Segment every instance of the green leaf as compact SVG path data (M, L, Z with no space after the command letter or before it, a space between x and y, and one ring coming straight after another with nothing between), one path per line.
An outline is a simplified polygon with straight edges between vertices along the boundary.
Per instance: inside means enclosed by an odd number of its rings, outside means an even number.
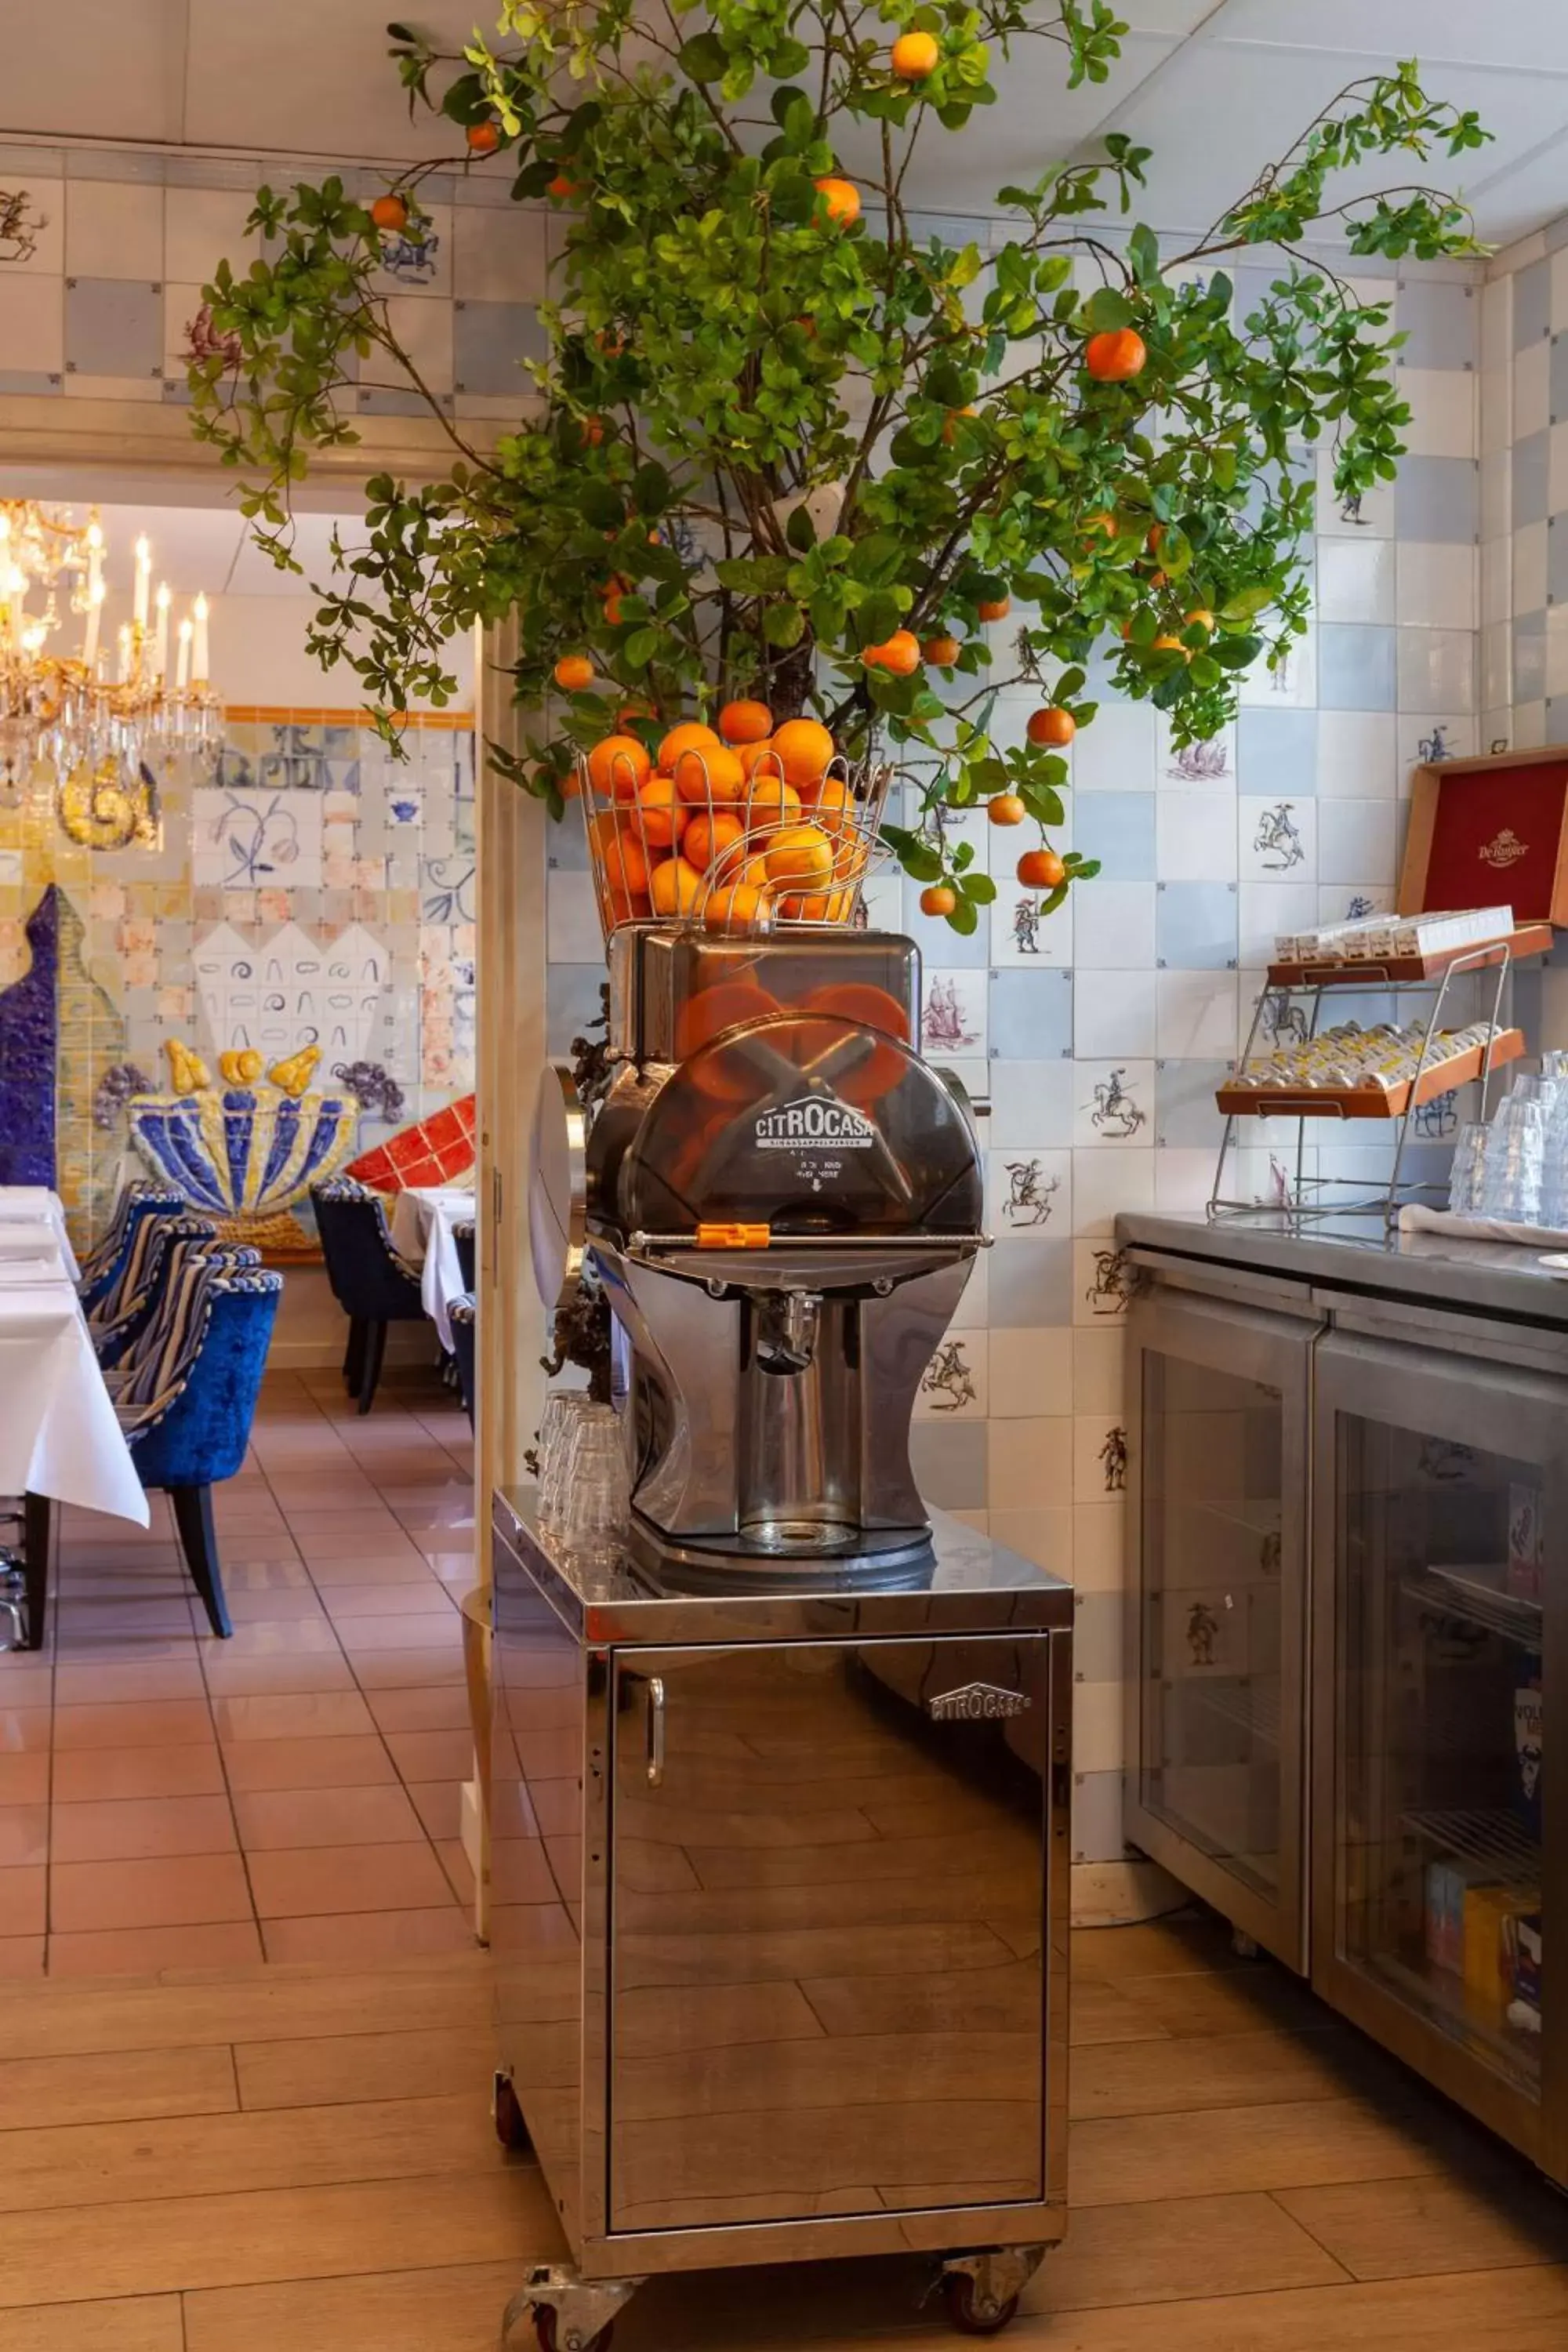
M963 895L961 887L961 894L945 919L952 929L962 936L972 936L978 928L978 908L973 898L967 895Z
M589 478L582 482L577 493L577 507L584 520L595 530L617 532L626 519L623 496L604 481Z
M723 77L731 62L729 53L717 35L710 31L698 34L688 39L679 51L678 61L681 68L692 81L701 84L718 81Z
M792 604L773 604L768 607L763 617L763 634L768 643L786 651L801 643L805 634L805 617L799 608Z
M963 897L976 905L990 905L997 897L997 884L988 873L966 873L959 880L959 888Z
M1084 308L1083 314L1087 325L1092 332L1110 331L1131 325L1136 314L1125 296L1113 288L1100 287L1092 294Z
M643 626L635 629L627 638L623 648L623 656L629 666L635 668L644 668L655 658L661 642L661 634L657 628Z

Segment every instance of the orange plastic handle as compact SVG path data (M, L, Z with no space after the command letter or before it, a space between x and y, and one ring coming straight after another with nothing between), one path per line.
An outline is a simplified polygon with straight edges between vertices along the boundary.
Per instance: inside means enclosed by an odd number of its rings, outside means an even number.
M766 1223L699 1223L696 1234L696 1246L700 1249L752 1249L768 1247L772 1228Z

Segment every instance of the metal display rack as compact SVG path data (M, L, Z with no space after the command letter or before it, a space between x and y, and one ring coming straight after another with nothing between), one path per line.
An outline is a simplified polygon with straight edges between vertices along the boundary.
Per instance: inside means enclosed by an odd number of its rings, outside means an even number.
M1316 1038L1325 999L1340 992L1428 993L1434 1002L1414 1077L1394 1087L1222 1086L1215 1094L1226 1121L1207 1213L1211 1221L1256 1213L1260 1202L1225 1195L1227 1158L1240 1141L1240 1120L1287 1117L1298 1123L1292 1212L1301 1219L1376 1215L1392 1227L1405 1203L1440 1188L1401 1178L1414 1116L1425 1105L1460 1086L1479 1080L1484 1115L1492 1074L1524 1055L1527 1042L1519 1028L1502 1025L1502 1012L1516 963L1549 953L1554 934L1546 922L1521 925L1506 937L1427 955L1374 959L1351 963L1275 963L1268 966L1237 1069L1244 1070L1251 1060L1269 1000L1300 995L1310 1001L1305 1043ZM1319 1120L1393 1122L1395 1128L1394 1157L1386 1187L1369 1196L1363 1179L1306 1173L1305 1149L1309 1123ZM1491 971L1489 1044L1444 1055L1439 1034L1447 998L1457 979ZM1359 1195L1352 1200L1330 1197L1342 1190Z

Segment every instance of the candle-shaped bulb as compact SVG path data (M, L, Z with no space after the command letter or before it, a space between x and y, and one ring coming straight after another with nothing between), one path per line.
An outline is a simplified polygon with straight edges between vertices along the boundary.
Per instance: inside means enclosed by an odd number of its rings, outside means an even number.
M183 694L188 688L193 633L193 623L188 617L182 619L178 625L176 690Z
M83 642L82 661L89 675L96 671L102 608L106 593L105 584L100 575L89 580L88 605Z
M194 604L194 640L192 660L194 683L204 687L209 679L208 605L205 593L198 593Z
M151 552L148 540L143 536L136 541L135 551L136 564L134 588L133 625L144 630L147 625L151 583Z
M118 634L118 679L121 684L130 678L132 661L132 635L131 625L121 625Z
M154 636L153 667L155 679L162 684L166 672L170 613L172 595L167 583L159 583L155 599L156 622Z

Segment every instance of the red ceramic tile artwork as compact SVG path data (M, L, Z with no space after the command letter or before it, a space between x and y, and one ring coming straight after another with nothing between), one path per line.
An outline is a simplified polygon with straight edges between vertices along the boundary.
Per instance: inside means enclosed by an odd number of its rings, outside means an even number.
M351 1162L344 1172L379 1192L438 1188L453 1184L471 1171L475 1161L476 1097L470 1094L457 1099L426 1119L404 1129Z

